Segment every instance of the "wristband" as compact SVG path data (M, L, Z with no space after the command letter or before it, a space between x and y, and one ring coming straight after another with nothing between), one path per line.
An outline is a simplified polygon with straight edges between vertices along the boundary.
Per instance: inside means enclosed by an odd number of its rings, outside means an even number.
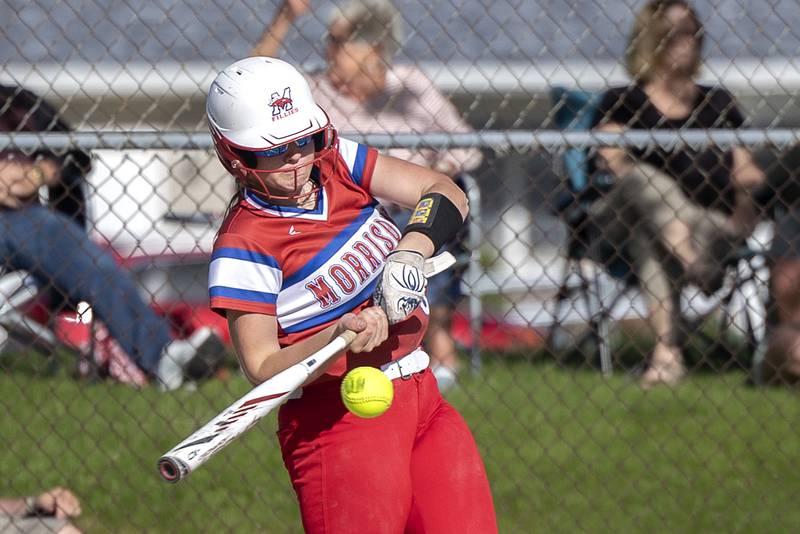
M434 252L456 236L463 224L464 220L459 210L448 197L440 193L431 193L422 197L415 208L408 224L403 231L403 235L413 232L418 232L424 234L433 242Z

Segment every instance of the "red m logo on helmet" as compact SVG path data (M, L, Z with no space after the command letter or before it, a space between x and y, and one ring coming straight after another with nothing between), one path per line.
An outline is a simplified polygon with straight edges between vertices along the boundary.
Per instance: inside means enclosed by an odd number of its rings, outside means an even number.
M291 110L293 107L293 102L291 96L291 88L286 86L281 97L278 92L273 92L270 99L270 106L272 106L272 112L273 116L278 115L285 111Z

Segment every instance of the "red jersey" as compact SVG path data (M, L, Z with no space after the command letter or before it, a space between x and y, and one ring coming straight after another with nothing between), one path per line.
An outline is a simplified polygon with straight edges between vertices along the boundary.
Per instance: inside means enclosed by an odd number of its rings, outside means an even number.
M212 309L223 315L228 309L276 316L281 347L293 344L329 326L345 314L371 305L373 293L388 254L395 248L402 234L369 191L377 155L375 149L341 138L335 163L324 162L312 172L324 174L323 186L317 193L316 208L308 209L273 205L246 190L242 199L225 220L215 243L209 273L209 290ZM406 320L390 327L388 340L371 353L355 355L347 353L346 358L340 358L327 370L327 375L340 376L351 368L363 365L377 366L405 355L420 346L427 324L428 305L426 301Z

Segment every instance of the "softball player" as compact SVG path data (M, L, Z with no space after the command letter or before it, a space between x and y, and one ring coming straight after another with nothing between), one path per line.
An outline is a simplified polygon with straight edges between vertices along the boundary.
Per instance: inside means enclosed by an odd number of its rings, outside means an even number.
M346 328L359 333L350 350L314 377L280 410L278 435L284 460L298 498L304 527L310 533L369 532L483 533L497 532L489 484L476 445L463 419L441 396L420 345L427 323L425 260L460 228L468 209L464 195L447 176L385 155L358 143L339 138L326 113L315 104L305 78L292 66L277 59L255 56L235 63L218 74L208 94L207 115L217 154L227 170L235 177L240 188L217 237L210 267L209 286L212 309L226 316L243 371L254 385L265 380L325 345ZM376 419L362 419L348 412L339 397L340 380L349 369L365 365L381 368L393 381L396 396L392 408ZM376 197L417 209L410 223L402 233L382 211Z

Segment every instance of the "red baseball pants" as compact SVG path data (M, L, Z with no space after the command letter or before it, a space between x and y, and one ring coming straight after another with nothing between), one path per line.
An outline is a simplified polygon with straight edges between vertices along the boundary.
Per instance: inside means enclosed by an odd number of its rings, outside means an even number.
M304 528L310 534L366 533L489 534L497 531L493 502L484 467L472 435L462 417L441 396L430 369L406 379L393 380L395 390L393 405L384 415L373 419L362 419L348 412L341 401L338 380L305 389L302 398L287 402L280 410L278 434L285 464L298 497Z

